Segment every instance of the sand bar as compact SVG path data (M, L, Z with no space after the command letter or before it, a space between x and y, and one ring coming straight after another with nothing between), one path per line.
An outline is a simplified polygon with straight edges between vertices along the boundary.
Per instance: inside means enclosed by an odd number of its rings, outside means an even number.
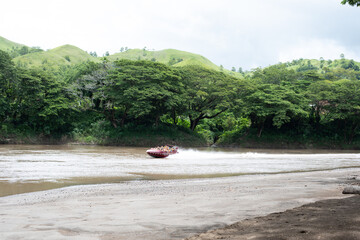
M325 240L356 240L360 239L360 195L353 195L355 196L339 199L330 199L319 201L288 210L284 212L273 213L266 216L243 220L231 225L196 235L185 240L212 240L216 239L239 240L246 240L250 239L255 240L273 239L280 240L306 240L310 239Z
M205 231L222 227L243 220L286 210L319 200L331 198L341 198L348 197L341 194L344 185L348 183L349 179L359 173L359 169L343 169L330 171L267 175L242 176L223 178L178 180L134 181L117 184L86 185L69 187L45 191L14 195L0 198L0 239L104 239L182 239Z

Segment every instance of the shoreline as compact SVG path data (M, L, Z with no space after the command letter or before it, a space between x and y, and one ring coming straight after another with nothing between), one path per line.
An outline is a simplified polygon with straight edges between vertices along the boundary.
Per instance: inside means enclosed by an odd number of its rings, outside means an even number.
M359 174L357 169L344 169L332 171L270 175L242 176L224 178L146 181L137 181L114 184L90 185L75 186L45 191L14 195L0 198L0 222L0 238L5 239L22 239L26 238L39 239L99 239L103 240L118 239L182 239L211 230L227 226L245 219L263 216L276 212L280 212L320 200L332 198L342 199L348 197L341 194L343 186L351 182L350 177Z
M193 236L184 240L211 240L216 239L239 240L244 240L251 239L255 240L272 239L295 239L299 240L316 239L345 239L349 240L354 239L360 239L360 222L359 218L360 211L359 207L360 203L360 195L354 195L344 198L323 200L308 204L281 212L274 213L264 216L258 217L251 219L246 219L230 225Z
M35 136L29 137L18 137L8 138L0 136L0 145L73 145L96 146L107 146L130 147L150 147L155 142L161 142L157 145L165 145L170 143L173 145L177 145L183 147L207 147L235 149L245 149L249 148L258 149L291 150L339 150L358 151L360 150L360 146L355 144L350 147L348 144L336 143L329 141L318 145L311 142L277 142L261 141L257 142L252 140L230 143L210 143L201 142L189 144L189 139L179 141L169 138L164 137L159 139L159 141L152 140L147 142L148 136L144 138L138 137L136 139L136 143L133 141L107 141L103 143L95 142L76 141L71 138L66 136L62 138L40 137Z

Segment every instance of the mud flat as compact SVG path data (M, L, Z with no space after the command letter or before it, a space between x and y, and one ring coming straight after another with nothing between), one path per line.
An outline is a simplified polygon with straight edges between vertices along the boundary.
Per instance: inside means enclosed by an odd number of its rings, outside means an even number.
M14 195L0 198L0 239L12 240L17 239L99 239L103 240L112 239L182 239L211 230L221 228L239 221L284 211L320 200L331 199L342 199L350 196L341 194L344 186L351 183L351 179L359 173L359 169L344 169L340 170L266 175L249 175L223 178L143 181L131 181L115 184L83 185L38 192ZM298 228L306 234L311 231L306 228Z
M356 195L351 197L342 199L331 199L319 201L288 210L284 212L274 213L267 215L267 216L244 220L223 228L212 230L186 239L188 240L208 240L219 239L238 240L253 239L257 240L264 239L295 239L299 240L316 239L339 239L355 240L360 239L360 207L360 195Z

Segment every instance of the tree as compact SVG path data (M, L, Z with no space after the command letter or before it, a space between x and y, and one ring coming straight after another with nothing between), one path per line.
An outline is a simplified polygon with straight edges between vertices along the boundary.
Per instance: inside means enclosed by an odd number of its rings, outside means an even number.
M353 140L356 135L360 133L359 129L360 125L360 82L357 80L340 80L333 83L333 85L331 97L327 106L327 110L329 111L329 120L334 121L336 129L341 129L345 140L350 144Z
M14 116L13 123L16 125L24 125L29 127L33 130L47 134L61 134L67 131L69 131L71 123L70 117L73 110L73 105L72 96L67 91L64 83L60 82L51 75L41 70L37 70L33 69L29 70L23 69L19 69L18 73L19 85L17 95L15 101Z
M97 57L97 54L95 50L94 52L90 52L89 54L94 57Z
M104 94L106 101L106 110L111 112L111 122L115 128L119 122L122 126L128 118L142 123L149 124L155 123L157 125L161 116L174 110L182 101L180 97L183 86L180 80L179 74L174 70L163 64L150 61L143 61L120 60L115 62L114 68L110 73L104 86Z
M29 48L25 46L24 46L19 50L19 54L22 55L24 55L29 53Z
M345 5L347 3L352 6L355 6L355 4L358 8L360 5L360 0L342 0L341 4Z
M357 80L351 80L344 79L336 81L320 81L309 86L308 95L311 102L312 110L310 115L310 119L314 124L316 130L327 129L325 130L330 131L332 136L337 136L335 135L343 136L343 140L350 144L353 140L355 136L360 134L359 128L360 126L360 82Z
M279 64L263 69L259 68L255 70L253 74L253 78L262 83L269 84L287 85L290 84L294 83L297 78L298 74L294 71L292 70L288 70L285 64Z
M266 124L279 128L286 123L290 122L292 119L306 116L306 104L304 96L295 92L287 87L270 84L261 84L250 94L244 98L244 102L245 102L243 111L251 120L251 126L258 129L258 137L261 137L262 132Z
M253 76L251 80L252 84L247 87L247 91L242 95L243 103L242 113L251 119L251 128L257 128L258 132L257 134L260 138L265 127L270 128L275 127L280 128L285 124L295 120L307 116L306 112L308 105L304 96L301 90L307 83L300 80L299 75L292 70L287 70L285 64L281 64L262 69L258 69L254 71Z
M187 104L187 108L186 113L190 120L190 128L194 131L196 127L202 119L209 119L217 117L222 113L231 108L234 102L237 87L236 84L238 80L225 74L224 73L198 66L187 66L180 69L185 88L183 96Z
M312 83L307 89L306 94L309 100L309 101L311 108L309 115L310 125L313 126L316 130L320 130L320 122L324 117L327 113L327 109L326 109L332 94L332 82L331 82L327 80L323 81L320 81Z
M344 61L341 66L343 67L341 68L348 69L352 69L356 71L359 71L360 69L358 65L357 66L354 60L351 60L346 62Z
M17 82L16 75L16 69L14 65L9 54L4 51L0 50L0 123L4 121L8 118L11 113L11 109L13 100L14 100Z
M67 81L70 85L70 89L77 98L79 109L84 110L89 110L103 113L105 103L106 99L103 90L104 84L105 86L108 73L113 66L112 64L106 61L101 62L103 63L97 63L89 62L78 65L74 73L70 74Z

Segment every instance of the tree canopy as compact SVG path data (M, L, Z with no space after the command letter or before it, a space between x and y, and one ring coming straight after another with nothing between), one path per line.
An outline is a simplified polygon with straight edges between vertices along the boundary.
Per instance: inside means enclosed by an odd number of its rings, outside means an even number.
M352 6L356 6L359 7L360 5L360 0L342 0L342 2L340 2L344 5L348 3L348 4Z
M288 134L294 139L303 139L326 138L330 140L349 144L360 141L360 64L352 60L342 59L330 61L301 59L254 70L243 74L241 78L236 78L224 71L219 71L196 65L177 67L152 61L138 60L119 60L111 62L105 58L100 62L85 62L72 66L63 66L60 71L44 68L26 68L14 65L10 55L0 50L0 124L1 134L12 131L19 133L29 132L43 136L89 134L96 132L97 136L119 136L127 129L135 129L140 125L145 129L167 125L174 128L188 128L189 132L203 136L212 141L230 136L242 136L251 133L259 139L264 138L264 134ZM239 142L239 138L235 138L230 141Z
M233 102L232 100L235 96L237 85L236 86L237 79L231 77L220 72L197 66L188 66L181 69L182 76L185 87L185 93L183 94L183 98L186 102L186 113L189 117L191 130L195 130L196 127L202 119L210 119L218 116L233 106Z

